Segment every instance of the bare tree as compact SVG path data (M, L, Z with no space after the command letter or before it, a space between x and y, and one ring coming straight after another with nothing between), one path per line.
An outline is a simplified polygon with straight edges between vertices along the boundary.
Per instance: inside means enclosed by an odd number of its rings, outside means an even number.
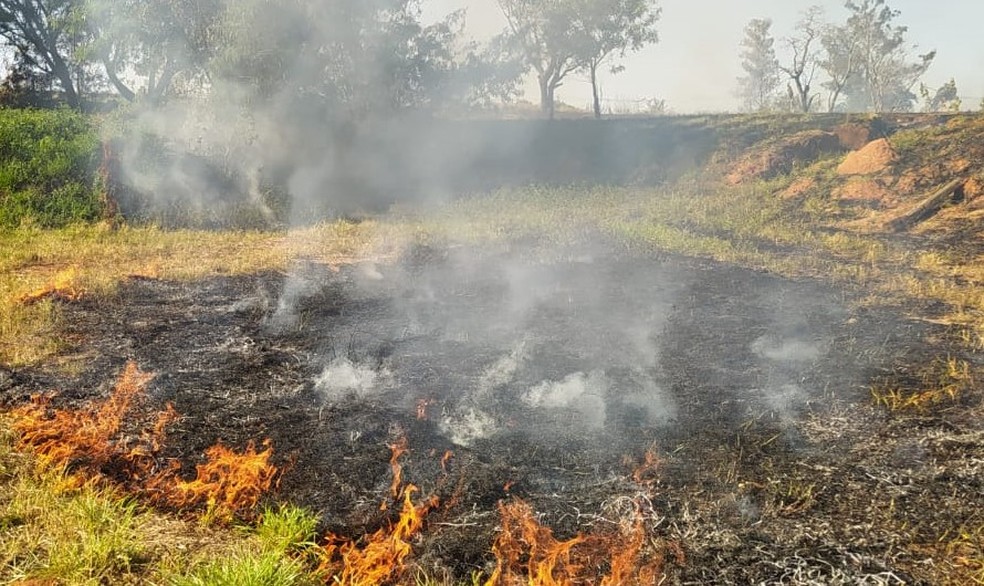
M774 48L774 39L771 34L772 21L768 19L753 19L744 27L745 36L741 43L741 66L746 74L738 79L738 95L747 111L764 111L773 107L776 99L776 91L779 85L779 67Z
M790 80L788 91L795 108L804 113L812 111L816 96L812 86L815 75L820 65L819 53L821 48L820 44L824 26L823 21L823 9L818 6L812 6L806 10L802 18L796 26L796 34L784 40L791 54L790 64L778 67Z

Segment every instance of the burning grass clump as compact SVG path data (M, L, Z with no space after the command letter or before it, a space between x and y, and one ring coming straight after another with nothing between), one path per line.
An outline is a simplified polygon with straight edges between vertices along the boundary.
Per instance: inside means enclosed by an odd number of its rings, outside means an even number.
M65 302L73 302L81 300L87 293L86 289L81 283L80 276L76 268L72 267L55 274L51 281L27 293L20 296L16 299L17 303L24 305L32 305L47 299Z
M264 443L265 449L258 452L251 441L241 454L220 444L208 448L205 453L206 462L196 466L196 479L189 481L168 478L165 482L164 498L167 502L180 508L193 508L205 504L208 518L215 516L227 522L235 516L242 518L250 517L264 494L269 491L277 476L279 470L269 461L273 451L269 441Z
M493 545L497 566L484 586L568 586L598 584L605 586L658 584L665 579L666 549L671 550L678 564L683 565L683 552L678 547L656 548L649 536L641 514L637 511L634 518L620 524L617 530L578 534L567 540L558 540L550 528L539 523L531 506L519 498L506 503L500 503L501 529Z
M196 478L187 481L179 476L179 462L162 463L160 454L167 429L179 416L170 404L156 414L140 417L134 408L144 396L146 386L153 377L131 362L126 365L109 397L75 409L53 409L51 395L37 395L27 404L12 411L13 427L18 436L17 447L34 451L41 468L64 474L69 488L90 484L118 487L129 493L145 496L150 502L184 510L206 509L206 518L230 521L233 517L250 518L262 495L270 489L278 474L277 468L269 462L273 450L266 442L264 450L258 452L252 443L240 454L220 444L205 450L206 462L197 466Z
M348 586L373 586L384 584L402 583L398 579L407 572L406 560L412 552L410 539L421 531L427 513L438 505L437 497L432 497L419 504L414 504L412 496L418 489L412 485L407 485L402 489L403 505L397 522L358 539L349 539L332 534L328 535L322 556L321 570L333 578L333 583Z
M413 551L409 540L422 530L426 515L440 503L434 495L415 505L413 501L413 494L419 490L415 485L402 483L402 466L398 460L408 449L406 438L401 436L399 440L389 446L391 453L390 463L392 471L391 496L397 503L402 497L402 508L396 521L389 525L361 538L351 539L333 534L328 535L321 554L320 570L327 576L331 576L332 583L347 586L371 586L404 583L399 580L406 577L407 569L406 561ZM384 501L381 506L382 511L389 508L389 503Z

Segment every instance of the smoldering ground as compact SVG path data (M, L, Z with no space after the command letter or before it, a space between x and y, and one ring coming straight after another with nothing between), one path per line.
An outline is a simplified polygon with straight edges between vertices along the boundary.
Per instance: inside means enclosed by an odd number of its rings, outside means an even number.
M233 445L270 437L280 463L290 462L276 498L299 503L320 513L326 529L355 536L372 530L386 518L377 505L392 481L387 445L404 436L411 451L403 460L405 479L443 500L418 548L423 563L463 576L485 565L495 528L494 502L515 497L527 499L562 536L604 524L617 500L644 494L655 534L685 540L689 559L681 578L775 579L791 559L854 577L895 568L884 547L843 535L840 503L871 496L859 479L882 466L878 449L865 456L850 448L867 442L871 413L860 381L919 352L912 324L883 312L849 310L842 294L812 282L793 282L705 261L634 256L597 242L589 249L532 256L529 251L428 245L393 260L330 267L316 262L298 263L290 272L208 279L190 284L140 279L123 286L116 303L85 301L66 307L67 336L85 336L89 365L79 381L34 380L22 390L44 386L93 393L130 357L157 376L150 388L156 401L172 401L183 417L167 438L167 455L184 460L218 441ZM800 514L782 513L785 485L809 481L823 487ZM642 486L632 475L647 451L657 454L659 471ZM291 299L291 320L275 322L283 299ZM913 475L925 466L921 457L910 462ZM303 281L287 295L290 279Z

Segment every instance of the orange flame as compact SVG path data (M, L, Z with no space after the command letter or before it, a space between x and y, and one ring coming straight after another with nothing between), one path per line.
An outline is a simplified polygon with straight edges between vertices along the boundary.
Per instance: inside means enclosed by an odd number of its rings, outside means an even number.
M632 480L638 484L648 487L652 487L658 479L660 460L655 448L651 448L646 451L643 457L643 461L635 467L632 473Z
M116 438L133 403L153 377L139 370L134 363L130 361L121 373L111 394L107 399L76 410L50 410L51 396L33 396L31 403L13 410L14 419L13 427L19 436L18 447L32 449L42 466L67 471L71 468L84 468L90 475L101 476L116 461L141 469L153 465L145 460L159 448L165 429L177 416L170 404L158 416L150 431L144 431L136 445L126 438Z
M663 556L659 551L647 556L645 550L645 526L639 516L630 526L613 533L579 534L565 541L556 540L551 529L540 524L536 519L532 508L522 500L515 499L507 504L500 503L501 529L493 545L493 551L497 560L496 568L484 586L570 586L586 584L598 584L602 586L647 585L658 583L663 576ZM606 564L608 568L607 574L599 576Z
M408 445L405 437L400 437L395 443L388 446L391 451L390 465L392 470L392 480L390 488L390 492L393 499L398 498L400 487L402 483L402 467L399 462L399 458L408 451ZM385 502L383 507L385 510Z
M447 474L448 472L447 466L449 462L454 455L454 452L448 449L443 455L440 462L441 468L443 473Z
M333 583L345 586L375 586L386 583L405 570L405 561L412 551L408 540L421 530L424 518L429 511L439 504L436 495L416 506L412 503L412 496L418 489L411 484L402 489L404 500L402 510L396 523L389 527L380 529L365 538L365 543L360 547L359 542L345 539L330 533L322 558L321 569L332 575Z
M221 519L230 519L236 514L243 516L255 508L263 494L268 491L277 474L277 468L268 462L273 451L267 440L264 444L265 450L257 452L254 443L250 442L243 453L238 453L219 444L206 449L206 462L196 466L196 478L191 481L175 480L172 489L167 492L167 499L174 505L182 508L204 503L209 511L215 511Z
M207 463L197 466L197 477L189 482L177 476L178 462L163 467L157 463L166 430L179 416L170 403L149 422L133 421L133 405L144 394L147 383L154 377L139 370L135 363L129 362L119 377L109 398L75 409L51 410L51 396L35 396L31 403L13 410L13 427L18 434L18 447L33 449L41 466L69 472L69 485L78 486L87 481L115 484L144 495L154 501L185 508L204 503L220 518L227 519L234 514L245 515L255 507L262 493L269 489L278 470L269 463L272 447L258 453L251 443L243 454L238 454L220 445L213 446L206 451ZM123 433L135 430L140 433Z
M19 304L30 305L46 299L50 299L67 302L79 301L86 292L79 282L78 271L74 266L65 270L58 272L50 282L16 299Z

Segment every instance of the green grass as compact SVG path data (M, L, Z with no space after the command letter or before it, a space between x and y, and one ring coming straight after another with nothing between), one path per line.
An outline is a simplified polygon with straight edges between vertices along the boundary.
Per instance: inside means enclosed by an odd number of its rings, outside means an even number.
M67 110L25 110L0 108L0 230L26 225L57 227L98 218L102 210L95 178L98 164L99 140L92 121L89 117Z
M33 458L14 449L15 437L7 422L0 418L0 584L32 579L67 584L252 584L261 585L312 584L317 582L316 564L303 554L314 546L317 517L305 510L291 505L266 510L256 527L206 527L195 521L173 519L140 506L136 502L108 490L84 486L79 489L68 488L60 475L36 471Z

